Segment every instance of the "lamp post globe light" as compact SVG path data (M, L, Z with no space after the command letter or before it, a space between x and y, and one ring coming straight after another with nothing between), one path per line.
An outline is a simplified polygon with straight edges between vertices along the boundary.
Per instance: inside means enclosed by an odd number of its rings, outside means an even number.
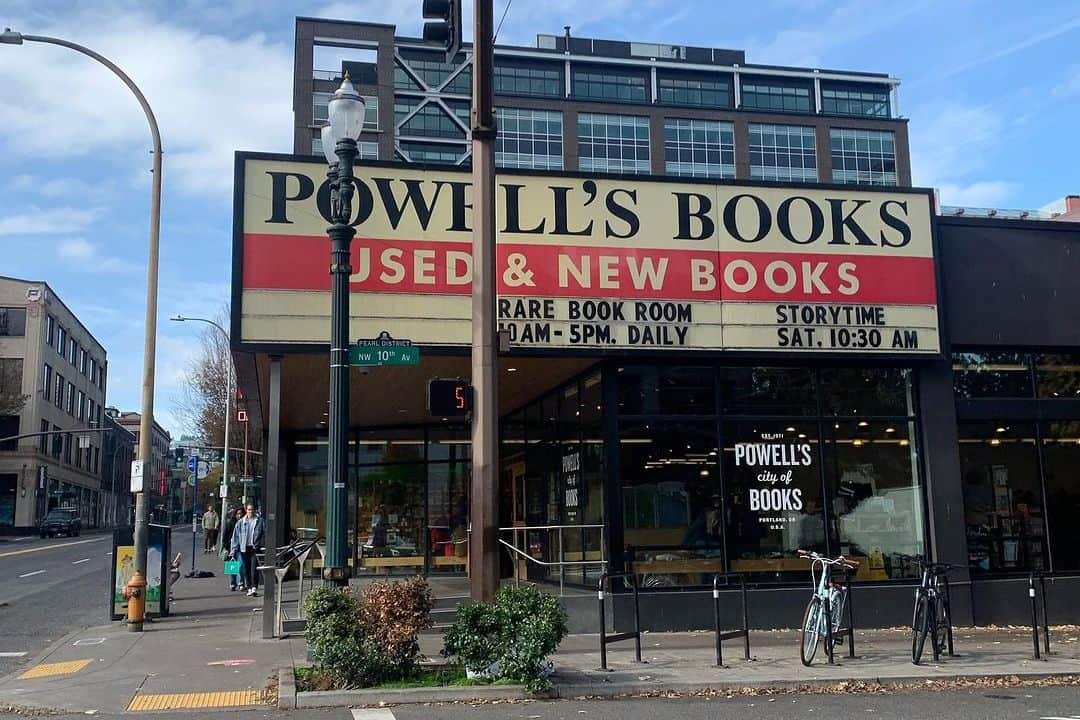
M326 555L323 573L327 585L344 586L348 584L349 570L347 562L348 434L350 408L349 375L349 309L350 245L355 232L352 226L353 166L358 154L357 141L364 124L365 105L346 72L342 83L328 104L328 125L321 130L324 153L330 167L328 173L331 192L331 225L327 230L331 247L330 273L332 278L331 295L330 378L326 534Z
M157 319L160 210L162 175L162 144L155 116L143 93L127 74L113 62L89 48L67 40L46 36L23 34L6 27L0 35L0 44L19 45L29 42L57 45L79 52L105 66L124 83L136 98L146 117L151 133L153 145L149 242L148 247L142 394L138 452L138 459L146 463L148 476L153 462L152 448ZM149 496L146 491L136 492L136 510L133 537L134 546L135 576L129 586L135 589L143 598L128 602L128 631L139 632L143 631L147 569L147 554L149 534Z
M230 447L230 421L232 400L235 396L234 392L235 382L235 369L230 351L229 356L229 366L227 370L223 456L223 484L228 487L228 478ZM227 347L231 345L230 335L221 325L214 321L206 318L184 316L179 314L169 320L183 323L187 321L206 323L216 329L225 339ZM227 497L223 496L221 500L221 509L220 522L223 529L227 511ZM224 532L219 532L218 551L227 550L224 546Z

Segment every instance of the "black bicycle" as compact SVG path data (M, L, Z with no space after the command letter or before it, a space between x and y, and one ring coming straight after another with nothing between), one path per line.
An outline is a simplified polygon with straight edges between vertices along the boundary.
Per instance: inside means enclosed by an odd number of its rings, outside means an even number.
M946 649L949 656L953 656L953 635L951 621L951 609L947 573L954 567L948 564L928 562L919 557L918 562L922 569L921 583L916 591L912 625L912 662L919 665L927 636L931 638L933 660L937 662L942 651Z

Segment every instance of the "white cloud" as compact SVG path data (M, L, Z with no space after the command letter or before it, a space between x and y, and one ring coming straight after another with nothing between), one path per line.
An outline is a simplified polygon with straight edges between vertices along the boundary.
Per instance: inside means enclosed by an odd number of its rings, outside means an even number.
M1080 64L1071 66L1068 72L1066 79L1053 88L1053 95L1063 98L1080 95Z
M233 176L233 150L290 151L292 134L291 98L292 46L273 44L258 32L235 40L125 9L100 7L58 17L41 28L41 22L19 22L24 31L63 37L86 44L118 64L141 87L158 119L165 153L164 183L190 193L229 197ZM0 83L7 97L19 97L21 102L0 104L0 149L10 157L23 158L95 155L110 151L133 159L131 163L150 168L148 124L131 92L104 67L70 50L32 43L6 50L0 68Z
M957 179L984 166L986 159L984 155L1000 137L1004 127L1003 119L988 108L964 105L938 105L924 107L913 116L922 120L913 120L909 126L913 184L920 186L937 186Z
M1019 188L1015 183L1004 181L977 181L969 184L947 183L941 184L938 188L941 205L985 208L999 208L1008 206L1008 201Z
M65 233L81 231L91 225L101 212L96 209L88 209L72 207L57 207L45 208L29 206L21 213L0 217L0 236L11 235L44 234Z
M96 272L117 273L125 273L134 272L140 269L138 265L114 256L103 255L98 246L81 237L70 237L60 242L57 249L57 253L60 258L80 267L92 267Z

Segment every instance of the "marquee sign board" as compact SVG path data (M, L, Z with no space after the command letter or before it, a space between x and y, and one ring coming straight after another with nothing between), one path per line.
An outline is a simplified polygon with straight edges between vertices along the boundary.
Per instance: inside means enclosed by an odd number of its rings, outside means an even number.
M665 178L593 178L568 174L499 174L497 178L497 271L499 324L514 350L559 348L589 352L712 351L931 355L941 353L930 191L915 189L702 182ZM350 337L374 337L387 328L427 349L462 347L471 343L471 175L453 168L434 170L389 163L365 163L356 169ZM330 307L329 242L325 234L330 203L324 163L297 157L238 153L234 259L234 335L249 349L328 344Z

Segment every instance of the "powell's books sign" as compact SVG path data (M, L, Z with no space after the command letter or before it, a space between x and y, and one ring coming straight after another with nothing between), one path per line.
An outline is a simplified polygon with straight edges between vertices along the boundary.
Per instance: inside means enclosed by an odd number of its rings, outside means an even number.
M498 175L497 201L499 322L516 348L566 347L592 351L695 350L936 354L940 348L930 193L920 190L780 186L507 173ZM356 169L351 337L371 337L386 327L424 347L463 346L470 343L472 191L468 172L367 163ZM328 220L329 196L323 163L283 156L237 154L234 293L243 345L326 344L329 330Z

